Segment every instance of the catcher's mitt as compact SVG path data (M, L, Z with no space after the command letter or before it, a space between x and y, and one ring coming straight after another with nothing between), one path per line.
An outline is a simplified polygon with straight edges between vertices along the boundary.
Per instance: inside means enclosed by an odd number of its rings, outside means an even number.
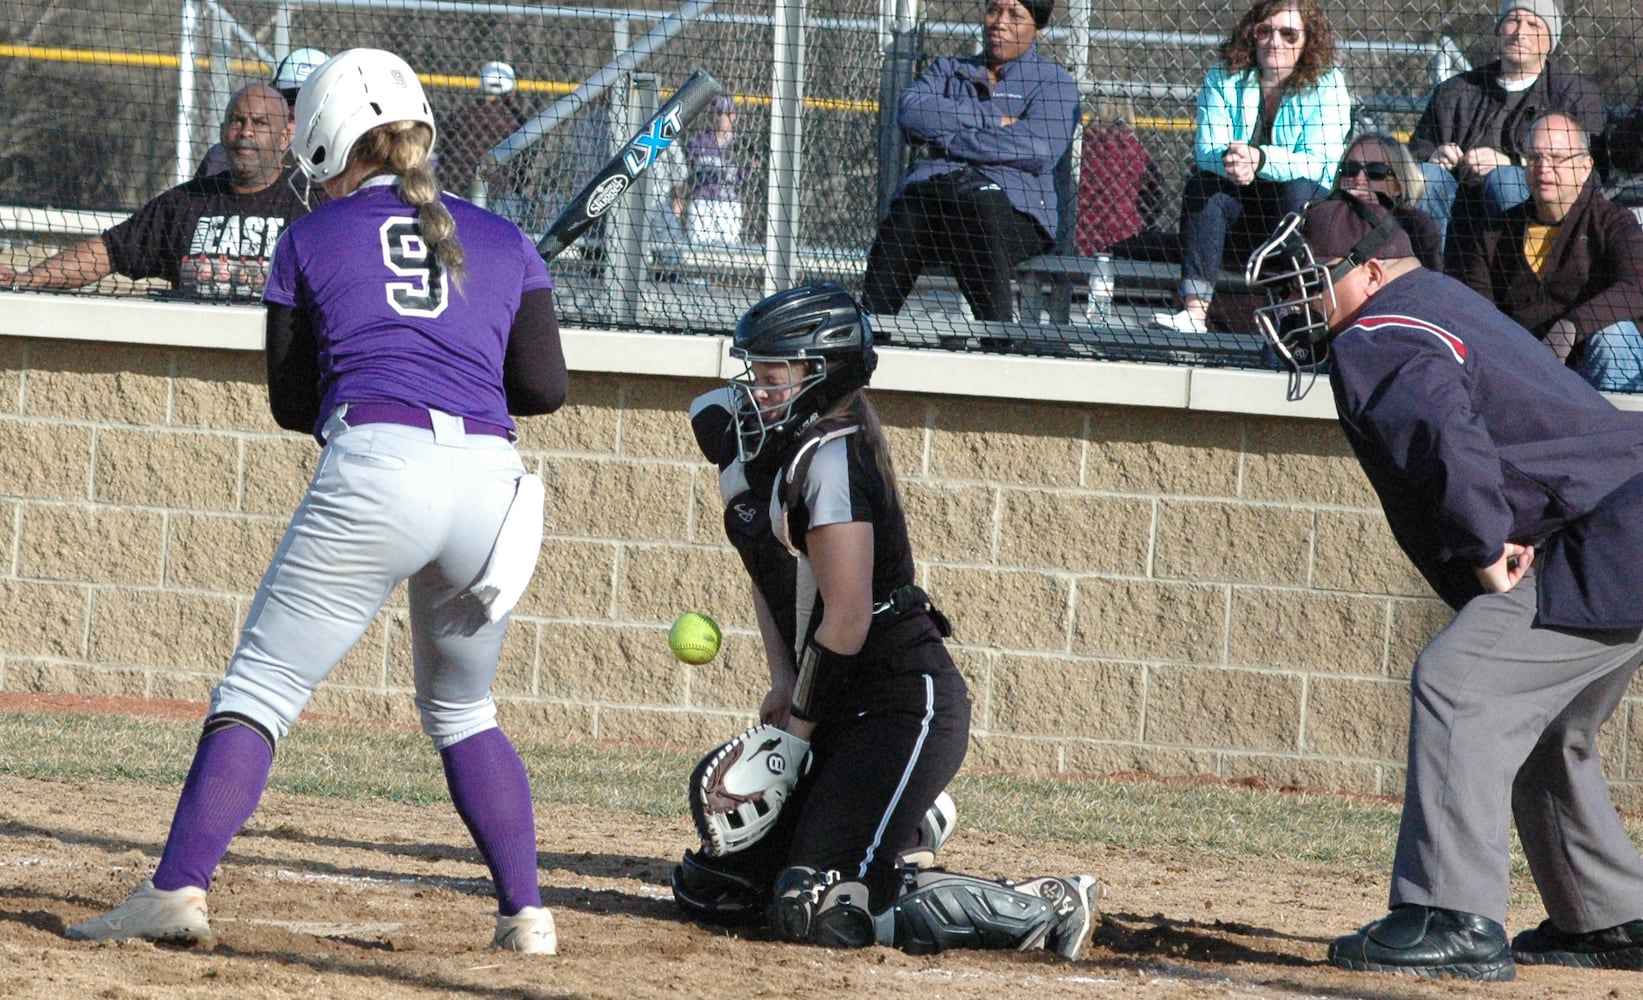
M704 757L692 773L689 791L691 809L706 856L722 856L744 849L761 838L775 823L781 807L808 765L809 743L768 724L752 727Z

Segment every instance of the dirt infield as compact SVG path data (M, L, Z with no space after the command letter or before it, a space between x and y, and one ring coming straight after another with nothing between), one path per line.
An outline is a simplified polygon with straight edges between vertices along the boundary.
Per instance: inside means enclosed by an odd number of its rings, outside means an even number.
M677 821L539 804L542 882L559 924L561 955L539 959L488 952L491 901L484 870L454 809L271 794L232 847L210 898L219 944L211 951L183 951L143 943L81 944L63 938L64 927L101 911L153 869L177 790L111 784L0 779L0 997L50 1000L223 997L376 1000L417 997L873 997L893 1000L1018 997L1618 997L1639 995L1643 974L1523 968L1516 983L1486 986L1347 974L1321 964L1328 938L1382 912L1386 874L1203 853L1154 853L1022 840L961 829L945 856L953 868L991 875L1092 871L1106 884L1105 919L1084 959L1072 963L1042 954L965 952L914 958L886 948L841 952L744 939L679 920L667 887L668 872L690 835ZM1527 885L1511 920L1519 928L1542 916Z

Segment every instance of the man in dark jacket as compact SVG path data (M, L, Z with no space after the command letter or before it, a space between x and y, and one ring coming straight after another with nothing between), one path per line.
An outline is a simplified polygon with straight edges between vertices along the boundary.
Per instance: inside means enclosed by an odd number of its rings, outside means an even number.
M1343 432L1381 502L1396 542L1456 616L1418 655L1410 676L1412 694L1405 797L1391 880L1390 914L1332 942L1328 959L1341 968L1499 980L1515 977L1515 963L1643 968L1643 862L1614 809L1595 741L1620 703L1643 655L1643 416L1620 411L1519 327L1458 281L1420 267L1405 235L1379 206L1335 197L1290 220L1252 257L1252 276L1274 301L1257 315L1278 354L1292 359L1300 348L1334 355L1329 378ZM1510 828L1513 820L1549 919L1507 941L1504 926L1510 891Z
M125 220L96 236L87 237L46 259L19 271L0 263L0 285L21 289L75 289L118 273L134 279L164 278L179 296L242 301L255 301L262 294L275 246L286 225L307 214L311 205L299 191L284 160L294 132L290 109L279 91L265 83L246 85L232 97L219 133L228 156L228 171L181 184L153 198Z
M1427 193L1416 205L1456 236L1474 237L1478 223L1528 199L1522 156L1527 146L1529 124L1551 110L1567 112L1594 135L1605 125L1605 110L1599 89L1578 74L1553 64L1550 57L1560 40L1564 15L1556 0L1503 0L1498 10L1495 31L1502 52L1499 59L1446 80L1436 87L1408 145L1427 178ZM1459 264L1452 253L1445 270L1456 274Z
M1587 132L1571 116L1552 112L1534 123L1525 157L1532 197L1487 226L1475 251L1465 255L1467 268L1459 277L1545 343L1566 363L1599 389L1613 391L1643 390L1643 342L1636 322L1643 316L1643 231L1629 210L1607 200L1597 186Z

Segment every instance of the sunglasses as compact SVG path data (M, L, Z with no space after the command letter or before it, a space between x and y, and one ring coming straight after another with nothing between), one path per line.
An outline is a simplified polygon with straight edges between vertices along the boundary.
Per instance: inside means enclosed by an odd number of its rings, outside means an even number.
M1276 34L1287 45L1299 45L1305 29L1286 26L1277 27L1264 23L1256 26L1254 36L1258 41L1265 42L1269 40Z
M1350 178L1362 173L1371 181L1384 181L1390 179L1394 176L1393 168L1389 163L1381 162L1375 162L1363 163L1356 160L1348 159L1341 166L1339 174L1342 178Z

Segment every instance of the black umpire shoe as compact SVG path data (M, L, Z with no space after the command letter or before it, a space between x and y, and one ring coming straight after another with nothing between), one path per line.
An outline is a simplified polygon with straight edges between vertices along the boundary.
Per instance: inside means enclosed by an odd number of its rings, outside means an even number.
M1549 920L1543 921L1538 927L1521 932L1512 940L1512 953L1517 962L1535 964L1634 970L1643 969L1643 918L1612 927L1583 933L1568 933L1560 930Z
M1423 905L1399 905L1386 916L1332 942L1327 955L1331 964L1350 970L1395 972L1436 978L1447 977L1496 981L1515 979L1515 966L1502 925L1479 915Z

